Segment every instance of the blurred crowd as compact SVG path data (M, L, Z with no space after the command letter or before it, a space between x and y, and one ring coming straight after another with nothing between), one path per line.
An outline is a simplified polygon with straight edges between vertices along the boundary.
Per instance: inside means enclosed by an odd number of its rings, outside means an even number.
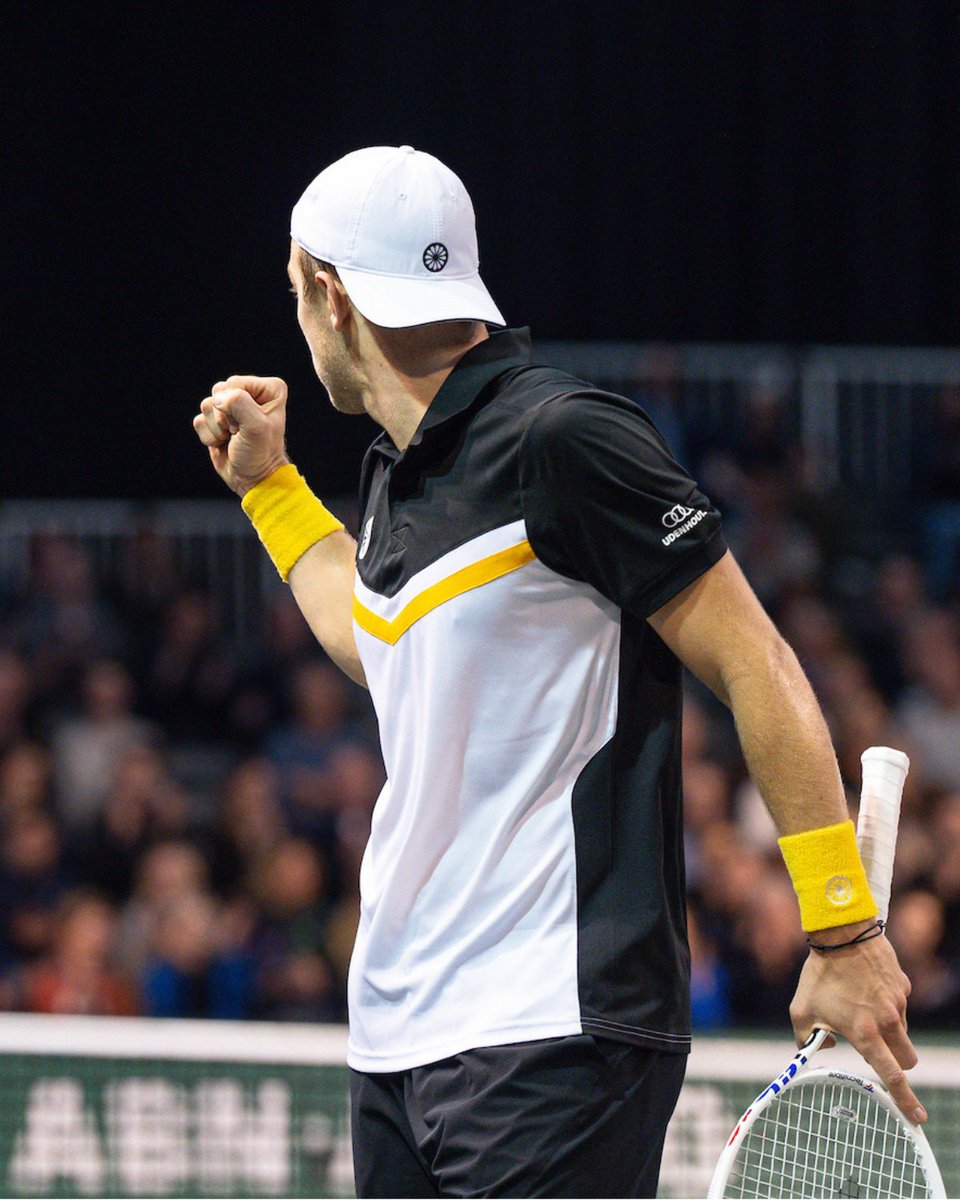
M344 980L358 915L358 868L383 774L371 704L320 652L286 588L271 597L258 644L234 646L224 637L215 590L180 575L165 540L145 523L111 571L96 570L89 544L52 531L35 535L27 570L0 582L0 1008L17 1011L325 1021L345 1018ZM724 513L727 538L765 605L796 651L825 709L854 816L862 750L875 743L902 747L913 761L904 802L889 933L913 982L911 1025L956 1028L960 1015L960 596L956 557L960 534L960 394L944 394L944 472L931 495L918 501L918 528L927 515L931 538L914 546L874 528L869 543L843 523L848 507L805 491L803 464L781 395L760 381L723 449L697 444L680 422L669 377L654 377L639 396ZM782 1026L806 947L772 823L747 775L729 715L708 692L691 680L684 722L684 791L695 1026Z
M34 538L29 573L3 596L0 644L0 1007L29 1011L334 1021L344 1017L344 978L358 914L357 878L373 805L384 778L367 696L324 659L286 589L276 591L258 647L230 648L222 636L214 595L172 573L166 548L151 535L130 541L127 562L116 578L99 578L82 543L53 533Z
M796 653L818 697L832 734L852 817L856 820L863 749L876 744L904 749L912 761L903 799L888 933L913 984L909 1015L912 1028L960 1028L960 387L950 386L930 395L927 406L929 441L919 494L901 500L903 511L866 511L849 488L819 495L803 486L808 473L782 384L761 370L721 448L701 443L678 419L677 372L669 360L638 399L669 428L673 420L675 450L723 512L726 539L766 608ZM807 949L792 888L778 852L775 827L745 769L731 720L712 695L691 680L684 721L684 797L695 1027L782 1026Z

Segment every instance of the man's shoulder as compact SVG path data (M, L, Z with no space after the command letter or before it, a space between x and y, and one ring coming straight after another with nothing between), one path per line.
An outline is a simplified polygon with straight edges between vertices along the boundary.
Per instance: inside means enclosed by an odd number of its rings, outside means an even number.
M607 444L622 449L625 445L652 444L658 449L665 448L662 438L649 416L636 401L552 367L533 367L534 376L504 391L503 401L524 414L524 445L528 452L547 452L569 446L582 452L588 448L597 449Z
M599 418L613 410L621 410L633 419L645 416L638 405L625 397L607 391L558 367L542 363L531 363L508 370L498 381L493 403L498 409L508 409L526 416L547 432L561 433L584 419Z

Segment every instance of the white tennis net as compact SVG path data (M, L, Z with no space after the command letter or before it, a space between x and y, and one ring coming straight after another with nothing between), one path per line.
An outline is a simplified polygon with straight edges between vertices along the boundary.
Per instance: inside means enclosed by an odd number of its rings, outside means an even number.
M208 1197L351 1196L352 1176L347 1099L346 1032L343 1028L204 1021L4 1015L0 1018L0 1078L4 1103L0 1112L0 1196L136 1197Z
M346 1197L353 1194L347 1095L344 1028L117 1018L0 1016L0 1196L141 1197ZM789 1040L698 1039L665 1149L660 1194L666 1197L703 1197L717 1158L739 1115L761 1088L782 1068ZM955 1083L960 1043L921 1050L921 1063L911 1078L932 1116L927 1130L950 1196L960 1196L960 1094ZM822 1060L842 1068L856 1068L849 1051L826 1051Z

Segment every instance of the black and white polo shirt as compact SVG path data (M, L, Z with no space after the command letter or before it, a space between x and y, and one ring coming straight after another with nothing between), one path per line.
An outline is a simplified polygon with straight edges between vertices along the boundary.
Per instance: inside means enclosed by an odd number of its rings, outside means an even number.
M551 368L531 365L527 332L506 330L469 350L441 388L403 454L384 433L367 454L361 480L361 536L354 610L356 640L379 721L387 781L378 801L361 873L361 921L349 981L351 1067L376 1073L422 1065L470 1048L588 1032L682 1052L689 1046L688 959L685 932L680 769L681 666L645 619L717 561L725 551L718 514L676 462L638 406Z

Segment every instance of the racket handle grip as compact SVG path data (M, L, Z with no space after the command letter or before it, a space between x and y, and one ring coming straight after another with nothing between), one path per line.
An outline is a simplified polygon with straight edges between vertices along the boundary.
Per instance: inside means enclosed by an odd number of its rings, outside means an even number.
M870 889L878 908L878 919L887 921L902 794L909 766L909 757L900 750L875 745L862 753L862 787L857 832L857 838Z

